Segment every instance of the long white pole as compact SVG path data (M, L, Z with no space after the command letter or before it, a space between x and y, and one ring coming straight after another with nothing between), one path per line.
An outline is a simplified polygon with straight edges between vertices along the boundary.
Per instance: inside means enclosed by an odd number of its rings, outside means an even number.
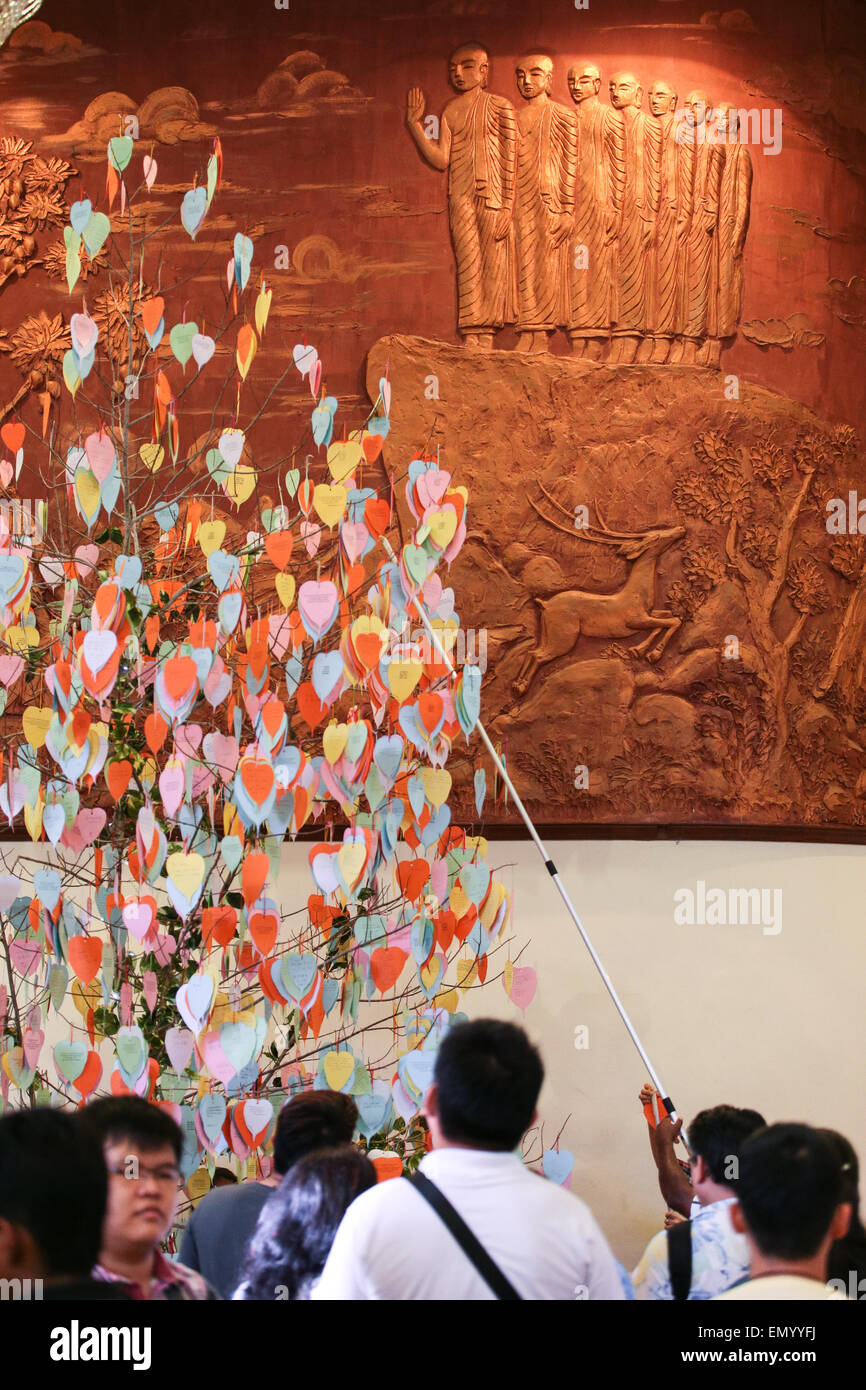
M550 855L524 805L502 760L479 719L475 726L503 781L552 879L570 917L576 927L623 1022L656 1088L673 1120L678 1118L673 1105L586 930ZM455 673L455 666L442 644L416 588L412 589L411 598L437 651L451 673ZM400 563L387 536L382 536L383 543L390 560ZM691 1151L684 1125L679 1134L686 1147Z

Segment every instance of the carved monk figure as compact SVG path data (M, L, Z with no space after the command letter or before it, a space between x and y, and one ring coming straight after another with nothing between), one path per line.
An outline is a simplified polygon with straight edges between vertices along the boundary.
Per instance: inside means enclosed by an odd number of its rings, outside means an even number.
M518 111L517 186L515 213L517 276L517 300L518 352L542 352L548 349L549 335L568 319L568 237L572 229L577 156L577 122L572 112L550 98L553 69L552 59L543 55L522 56L516 68L517 87L526 104Z
M612 201L615 217L615 241L613 265L612 343L609 361L633 362L647 325L648 254L653 228L651 192L646 180L646 136L647 116L640 111L643 92L637 76L629 72L618 72L611 78L609 88L612 111L606 124L606 138Z
M719 367L723 340L732 339L736 333L741 314L743 285L742 257L749 223L752 176L752 161L748 148L738 140L738 118L736 108L728 103L720 103L715 110L713 138L719 141L724 160L720 184L716 254L715 301L708 326L708 336L698 358L699 362L714 367Z
M647 178L652 187L651 201L655 212L655 220L648 282L647 337L639 353L639 359L660 363L665 362L677 329L678 286L684 277L691 187L691 150L675 140L676 93L669 82L659 79L650 86L648 97L650 116L647 126Z
M448 171L448 204L451 235L456 259L458 298L458 329L466 346L491 349L495 330L514 319L512 249L512 229L517 135L514 109L505 98L487 92L488 53L478 45L464 45L453 52L449 65L449 79L458 96L445 106L437 138L430 138L424 128L425 99L419 88L409 90L407 105L407 125L422 155L434 168Z
M599 101L600 75L598 67L590 62L579 62L568 70L568 87L575 106L578 124L578 165L574 232L569 253L570 296L571 300L568 334L574 354L597 360L610 332L611 308L610 243L613 230L613 209L610 201L605 129L611 111Z
M719 200L723 162L723 147L708 140L707 117L710 110L709 98L705 92L693 91L686 99L687 124L681 133L693 150L693 173L691 193L691 218L687 241L686 264L679 322L682 339L682 352L676 356L684 363L695 363L698 359L698 349L708 335L714 313L715 279Z

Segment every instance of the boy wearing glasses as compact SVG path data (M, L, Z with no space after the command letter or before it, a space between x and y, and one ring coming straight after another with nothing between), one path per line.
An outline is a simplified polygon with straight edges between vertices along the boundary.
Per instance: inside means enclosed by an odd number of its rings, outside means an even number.
M168 1260L159 1248L173 1222L178 1202L182 1140L180 1129L166 1111L135 1096L106 1098L95 1101L82 1112L82 1123L100 1138L109 1175L108 1199L98 1260L92 1271L94 1279L123 1284L131 1298L151 1301L208 1300L220 1297L198 1273L175 1261Z

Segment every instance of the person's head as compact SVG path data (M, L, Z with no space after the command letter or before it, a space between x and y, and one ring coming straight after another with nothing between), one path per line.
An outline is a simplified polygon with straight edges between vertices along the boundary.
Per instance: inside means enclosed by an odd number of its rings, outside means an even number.
M829 1251L827 1271L831 1285L836 1280L842 1291L848 1293L854 1282L856 1286L850 1297L861 1297L866 1288L866 1231L861 1218L859 1206L859 1164L856 1151L845 1136L831 1129L819 1129L819 1133L828 1141L836 1156L842 1177L842 1202L851 1206L851 1218L849 1226L843 1236L835 1240Z
M263 1210L249 1247L241 1278L245 1298L250 1300L297 1299L309 1284L321 1274L338 1226L348 1206L358 1195L376 1184L376 1172L370 1160L350 1143L307 1153L295 1162Z
M537 1100L545 1074L540 1056L522 1029L511 1023L483 1019L455 1025L445 1035L436 1054L434 1078L423 1105L435 1146L451 1145L496 1151L514 1150L535 1117Z
M713 144L726 145L736 142L738 127L738 108L728 102L720 102L706 112L706 138L708 143Z
M100 1144L73 1115L42 1107L7 1113L0 1120L0 1279L42 1278L45 1282L87 1278L98 1256L107 1195L107 1172Z
M600 72L598 67L590 62L584 61L572 65L568 70L567 77L567 83L572 100L578 104L591 97L596 97L600 89Z
M518 90L524 99L531 100L551 91L553 72L553 61L548 55L531 53L520 58L516 68L516 77Z
M821 1128L817 1132L828 1141L837 1158L842 1178L842 1201L851 1204L856 1214L859 1207L859 1163L857 1153L847 1138L836 1130Z
M182 1149L182 1133L167 1110L135 1096L99 1098L81 1112L81 1122L101 1140L109 1175L108 1203L103 1232L102 1254L123 1251L141 1253L148 1247L155 1248L168 1232L174 1219L179 1195L179 1166Z
M358 1120L358 1109L354 1100L344 1093L327 1090L306 1090L295 1095L282 1107L277 1120L274 1138L274 1170L280 1176L285 1175L298 1160L312 1151L347 1143L351 1140Z
M622 109L630 107L640 107L642 100L642 87L638 78L635 74L627 71L621 71L612 75L609 84L610 103L616 109Z
M742 1147L736 1205L731 1216L736 1229L744 1232L760 1258L791 1266L813 1263L820 1266L819 1277L825 1277L827 1252L831 1243L846 1233L852 1209L844 1200L843 1174L834 1147L823 1133L802 1123L779 1123L760 1129Z
M649 88L648 97L649 108L652 115L657 117L671 113L676 109L676 94L671 84L662 79L656 79Z
M741 1149L748 1137L766 1124L764 1117L757 1111L724 1104L698 1112L689 1128L689 1139L694 1159L691 1172L692 1186L704 1205L731 1196L737 1185Z
M699 88L689 93L686 99L684 110L687 122L694 127L701 126L706 119L710 109L710 100L708 94Z
M217 1188L237 1185L238 1180L236 1175L227 1167L220 1166L215 1168L212 1180L212 1187Z
M456 91L461 92L471 90L478 86L485 88L487 84L489 65L488 54L482 45L471 43L460 46L454 50L449 60L449 80Z

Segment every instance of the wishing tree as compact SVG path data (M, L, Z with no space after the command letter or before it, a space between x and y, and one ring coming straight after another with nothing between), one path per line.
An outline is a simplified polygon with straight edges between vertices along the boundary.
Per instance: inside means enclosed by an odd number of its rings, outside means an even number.
M376 405L360 427L335 438L336 399L326 394L318 352L302 342L260 404L251 393L249 372L267 331L272 289L263 278L252 296L253 243L239 231L227 262L222 316L211 333L144 275L145 250L175 232L177 204L165 219L154 197L158 163L124 135L108 142L106 212L84 197L72 204L64 236L68 290L74 294L83 262L104 264L109 287L69 317L62 363L64 397L44 403L36 429L13 417L1 429L0 481L11 498L25 468L45 479L49 499L34 527L0 521L0 701L4 731L0 809L10 828L0 880L3 1104L82 1103L101 1091L141 1095L170 1106L185 1134L184 1177L222 1153L260 1161L285 1096L310 1085L355 1095L364 1142L410 1164L424 1147L417 1113L443 1030L458 1013L462 993L485 982L490 954L504 949L509 897L486 863L487 842L450 825L448 755L453 739L470 736L479 714L481 671L449 669L460 620L438 570L456 557L466 533L466 493L434 460L414 459L401 479L387 475L381 448L389 429L390 383L383 377ZM312 436L280 457L258 453L257 433L277 386L292 372L310 384ZM179 220L194 242L220 185L222 153L216 140L203 177L182 199ZM304 902L280 901L280 853L285 837L309 839L310 891ZM535 973L508 960L499 973L507 992L523 1008L534 994ZM394 487L405 489L407 534L394 503ZM183 286L183 303L195 303L196 279ZM438 640L425 636L422 607Z

